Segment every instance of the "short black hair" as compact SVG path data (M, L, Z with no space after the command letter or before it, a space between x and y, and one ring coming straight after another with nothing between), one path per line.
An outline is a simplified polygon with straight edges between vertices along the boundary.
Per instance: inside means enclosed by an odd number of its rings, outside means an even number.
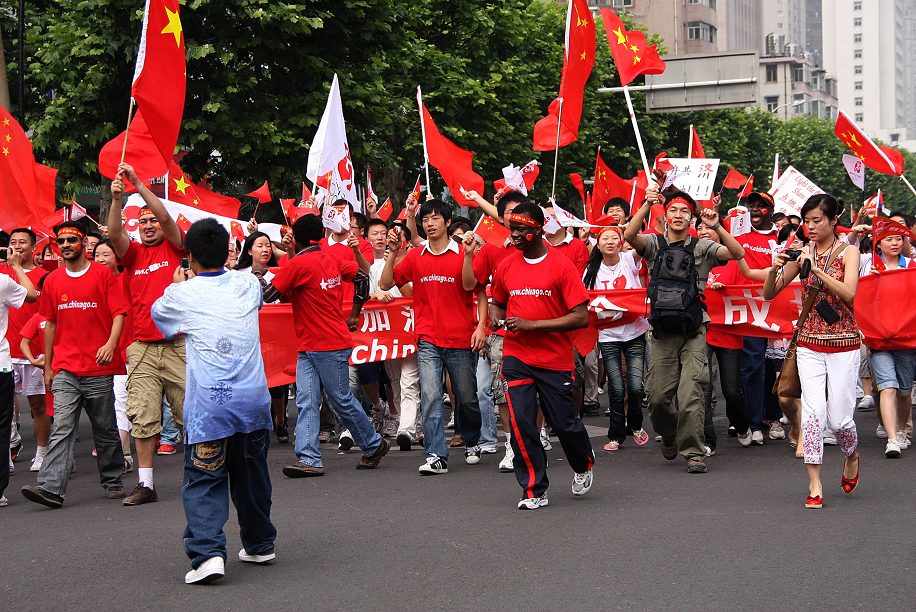
M775 212L772 217L772 221L775 222L785 219L786 220L788 220L788 217L784 214L786 213L779 212Z
M543 227L545 220L544 213L540 206L534 202L530 201L523 201L517 205L513 211L513 214L526 215L538 223Z
M209 269L222 268L228 259L229 243L229 233L215 218L205 218L191 224L185 236L184 245L189 254L203 267Z
M801 218L799 215L791 214L786 217L788 218L790 222L798 224L802 223L801 222Z
M514 202L518 203L526 201L526 197L518 191L510 191L505 193L497 203L497 213L500 218L504 216L506 208L510 202Z
M463 229L466 232L471 230L473 226L468 218L461 216L454 216L448 228L448 235L451 236L456 232Z
M98 231L94 230L88 230L90 231L86 231L85 236L86 238L93 237L99 239L97 240L102 240L102 236L101 235Z
M374 226L384 226L387 232L388 224L384 220L380 218L375 217L367 220L367 224L365 229L366 233Z
M676 198L682 198L688 202L691 206L693 215L699 215L700 208L694 198L685 192L674 186L672 186L662 192L661 194L664 198L664 205Z
M368 220L366 216L362 213L358 212L353 212L351 215L352 219L357 227L362 228L366 228Z
M324 229L322 219L315 215L303 215L294 223L292 228L294 238L298 248L305 248L315 243L320 242L324 235Z
M609 209L612 207L620 207L624 211L625 217L629 217L629 203L622 198L616 197L611 199L604 205L603 210L603 214L608 214Z
M780 244L786 243L790 236L796 233L799 227L799 224L789 223L778 231L777 239L777 243ZM806 244L808 240L804 235L798 235Z
M428 216L435 214L439 215L447 222L451 220L452 216L452 211L450 206L441 200L435 199L427 200L420 206L418 217L421 221Z
M37 243L37 236L34 231L29 228L25 227L19 227L12 229L9 233L10 237L14 234L19 233L23 233L28 235L33 246Z

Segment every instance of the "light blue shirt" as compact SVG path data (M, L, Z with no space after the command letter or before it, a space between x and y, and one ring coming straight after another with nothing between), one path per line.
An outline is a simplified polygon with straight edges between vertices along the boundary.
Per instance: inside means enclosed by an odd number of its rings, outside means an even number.
M262 288L253 274L222 271L198 275L188 281L170 285L152 307L152 318L167 339L185 333L187 365L184 411L185 443L192 444L226 438L238 433L248 433L261 429L271 429L270 399L260 347L258 312L263 303Z

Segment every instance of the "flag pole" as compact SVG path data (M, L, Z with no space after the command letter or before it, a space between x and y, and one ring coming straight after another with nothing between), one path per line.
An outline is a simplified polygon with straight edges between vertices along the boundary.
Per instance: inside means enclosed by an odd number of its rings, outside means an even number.
M689 127L689 132L688 155L688 159L692 159L693 147L693 143L694 137L693 139L694 126L691 124Z
M652 180L652 176L645 152L638 125L631 99L628 86L624 85L623 89L630 117L632 123L643 165L647 180Z
M557 132L555 144L555 154L553 174L551 193L551 201L555 202L555 192L558 164L558 157L560 145L562 112L564 99L560 96L558 99L558 105Z
M744 185L738 194L738 199L736 205L736 206L740 205L742 195L746 189L750 181L753 177L753 174L751 174L746 181Z
M916 194L916 189L914 189L914 187L906 177L902 174L899 175L901 179L909 188L913 193L915 196Z
M424 154L425 172L427 191L428 196L431 192L430 178L429 171L429 164L425 124L423 113L424 105L423 107L421 87L417 86L417 96L421 126L422 141Z
M133 116L135 105L135 101L133 97L131 97L129 107L129 109L124 141L122 147L120 162L123 163L125 159L130 126Z

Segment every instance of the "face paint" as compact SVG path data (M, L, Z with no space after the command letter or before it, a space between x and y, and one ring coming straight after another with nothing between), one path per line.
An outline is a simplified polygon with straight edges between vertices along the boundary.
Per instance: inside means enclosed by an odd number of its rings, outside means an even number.
M529 242L533 240L533 234L529 234L531 233L527 234L526 233L525 240Z
M760 212L762 216L768 216L770 211L769 210L768 208L760 208Z

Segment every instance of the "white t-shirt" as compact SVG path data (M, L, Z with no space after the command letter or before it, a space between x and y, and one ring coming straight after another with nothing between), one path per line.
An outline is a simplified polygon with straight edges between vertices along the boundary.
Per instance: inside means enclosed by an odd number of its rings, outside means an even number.
M370 277L370 294L381 291L379 284L380 277L385 264L385 260L384 257L377 259L370 265L369 275ZM396 285L387 291L392 294L393 297L398 298L403 297Z
M610 266L602 263L597 274L594 289L599 290L626 289L636 289L642 287L639 275L639 267L634 256L635 251L620 252L620 258L617 264ZM643 334L649 329L649 325L645 318L641 317L634 322L614 327L599 330L598 342L625 342L633 339ZM616 316L615 311L605 311L598 314L600 320Z
M7 372L12 371L12 363L9 344L6 338L8 323L8 308L20 308L28 294L27 290L12 279L6 275L0 275L0 371Z

